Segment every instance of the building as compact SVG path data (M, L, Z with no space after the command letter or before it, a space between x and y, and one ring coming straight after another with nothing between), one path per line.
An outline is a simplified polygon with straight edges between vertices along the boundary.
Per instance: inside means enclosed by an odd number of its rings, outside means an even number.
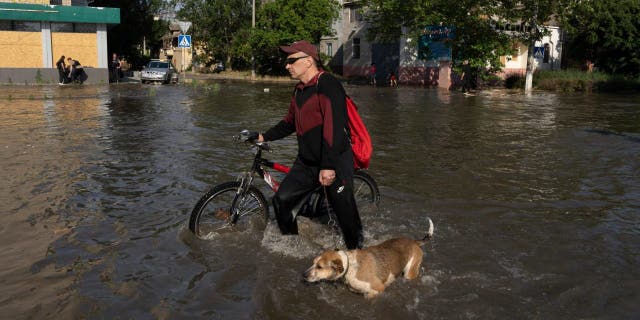
M335 35L321 38L319 49L321 53L331 58L328 64L334 72L348 78L354 79L367 77L371 64L375 62L377 69L377 82L384 81L387 72L397 71L399 64L399 41L388 43L369 42L366 38L367 27L361 14L362 6L359 1L341 1L342 8L339 18L333 25Z
M321 38L319 48L321 53L329 57L328 64L332 71L350 79L367 78L371 64L375 62L377 71L376 78L379 85L385 83L390 73L394 72L397 76L400 83L442 87L449 88L458 77L452 75L452 65L451 54L442 53L430 59L420 59L419 44L421 40L405 37L387 43L369 42L366 38L367 26L360 13L363 9L361 0L341 0L342 7L339 19L333 24L334 35ZM538 69L553 70L560 68L562 49L562 33L558 26L544 26L551 33L536 43L535 60L534 67ZM505 77L515 73L524 74L526 70L528 47L522 44L515 44L514 49L514 55L500 57L504 67L500 76ZM518 30L502 30L506 32L515 32ZM432 26L425 26L427 31Z
M543 26L548 31L548 35L543 36L543 38L535 43L534 56L534 69L547 70L559 70L561 66L561 61L563 45L563 34L558 26ZM514 54L501 57L501 62L504 66L503 73L506 76L514 74L524 75L526 71L527 60L528 56L528 45L521 43L514 44Z
M58 83L58 73L54 63L63 55L79 61L83 66L88 77L85 83L108 83L108 62L107 33L108 25L120 24L120 12L118 8L87 7L89 1L55 0L50 1L38 0L0 0L0 45L3 49L4 55L0 62L0 83L9 84L37 84Z

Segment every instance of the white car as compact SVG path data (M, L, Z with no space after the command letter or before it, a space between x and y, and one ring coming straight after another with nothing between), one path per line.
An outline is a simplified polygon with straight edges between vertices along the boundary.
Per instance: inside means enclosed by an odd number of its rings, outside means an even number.
M176 70L170 62L158 61L152 61L142 70L140 78L142 83L156 82L169 83L176 83L178 76Z

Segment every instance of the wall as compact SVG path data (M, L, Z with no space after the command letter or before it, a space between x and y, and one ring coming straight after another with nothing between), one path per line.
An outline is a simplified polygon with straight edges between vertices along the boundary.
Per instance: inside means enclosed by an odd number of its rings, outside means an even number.
M3 59L0 59L0 68L5 68L9 67L20 68L41 67L43 59L42 40L42 32L0 31L0 47L3 48L4 55Z
M51 68L0 68L0 84L20 85L39 84L43 85L50 84L58 84L58 74L57 69ZM104 84L108 83L108 69L102 68L84 68L87 78L84 84Z

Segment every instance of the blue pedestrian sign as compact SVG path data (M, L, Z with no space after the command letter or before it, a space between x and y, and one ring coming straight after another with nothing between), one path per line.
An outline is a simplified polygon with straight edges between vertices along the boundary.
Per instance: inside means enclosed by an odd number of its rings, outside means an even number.
M178 38L178 47L181 48L190 48L191 46L191 36L189 35L179 35Z
M542 59L544 56L544 47L534 47L534 54L533 54L535 58Z

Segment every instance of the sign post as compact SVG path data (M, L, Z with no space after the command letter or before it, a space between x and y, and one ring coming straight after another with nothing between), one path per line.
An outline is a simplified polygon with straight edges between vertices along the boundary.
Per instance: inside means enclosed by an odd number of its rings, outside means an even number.
M178 38L178 47L181 48L181 66L180 68L183 73L184 71L183 80L186 79L185 56L185 50L191 48L191 36L189 35L179 35Z

